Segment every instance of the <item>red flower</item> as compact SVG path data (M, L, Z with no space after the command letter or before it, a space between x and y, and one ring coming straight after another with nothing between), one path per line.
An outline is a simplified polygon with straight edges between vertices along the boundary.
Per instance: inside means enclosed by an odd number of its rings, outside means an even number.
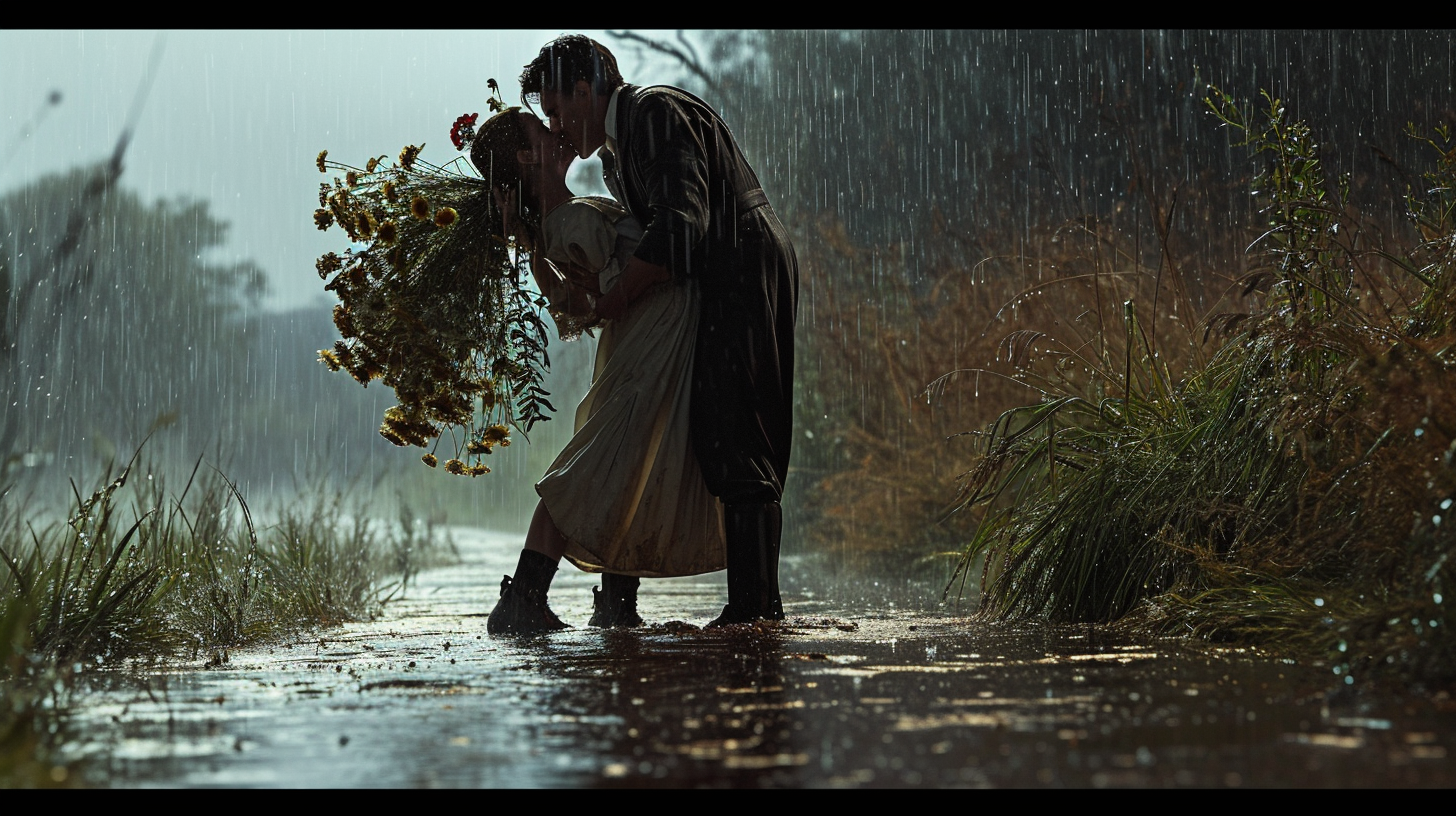
M478 117L478 112L459 116L451 128L450 137L457 150L463 150L466 144L474 138L474 127Z

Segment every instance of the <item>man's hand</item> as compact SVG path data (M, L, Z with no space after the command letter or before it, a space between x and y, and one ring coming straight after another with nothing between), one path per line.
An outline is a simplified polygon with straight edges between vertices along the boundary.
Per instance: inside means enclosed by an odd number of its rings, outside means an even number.
M616 319L626 312L631 303L650 287L659 282L669 280L671 275L667 268L632 257L611 290L602 295L596 302L595 311L600 318L608 320Z

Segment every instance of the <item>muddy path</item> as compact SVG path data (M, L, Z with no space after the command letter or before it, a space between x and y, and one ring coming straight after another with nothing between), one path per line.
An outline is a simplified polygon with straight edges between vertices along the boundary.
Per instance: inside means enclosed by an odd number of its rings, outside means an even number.
M722 576L643 583L641 611L652 624L631 632L588 629L592 577L564 568L552 589L553 608L579 628L523 641L486 636L484 617L520 547L516 537L462 530L457 536L465 563L429 573L379 620L337 628L307 642L231 655L224 665L187 664L141 673L94 674L73 718L72 756L83 758L88 783L116 787L1183 787L1448 787L1456 783L1456 706L1449 699L1341 686L1326 667L1178 642L1131 642L1096 631L990 628L878 589L786 583L787 622L774 627L702 630L724 601Z

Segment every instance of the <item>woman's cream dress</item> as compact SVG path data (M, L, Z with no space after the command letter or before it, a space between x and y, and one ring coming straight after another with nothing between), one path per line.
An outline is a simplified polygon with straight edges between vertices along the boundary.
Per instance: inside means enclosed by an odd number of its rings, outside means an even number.
M565 557L585 571L656 577L700 574L725 569L725 546L721 505L707 490L690 441L688 423L694 346L699 309L695 282L675 279L655 285L630 306L624 315L601 326L592 384L575 415L575 434L535 487L554 522L569 542ZM543 218L544 256L561 268L571 263L584 270L599 270L600 291L610 291L640 237L642 228L611 199L580 197L558 206ZM537 280L552 305L563 302L564 282ZM554 310L563 335L570 336L580 324Z

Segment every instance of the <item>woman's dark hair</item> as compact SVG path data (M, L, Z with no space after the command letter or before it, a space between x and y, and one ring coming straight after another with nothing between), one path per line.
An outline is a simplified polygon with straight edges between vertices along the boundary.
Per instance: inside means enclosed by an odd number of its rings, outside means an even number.
M622 85L624 81L619 71L615 57L604 45L584 35L575 34L562 36L546 44L531 63L526 66L520 77L522 100L528 104L538 101L541 93L546 90L561 92L573 86L580 80L588 81L595 93L605 95Z
M470 154L471 162L492 190L515 191L518 207L518 219L530 234L526 237L530 245L534 245L540 229L540 214L535 190L526 189L517 158L518 151L531 149L529 125L540 126L539 119L518 107L510 107L491 117L480 128L471 143ZM493 196L491 210L496 224L500 223L500 213L496 211Z

